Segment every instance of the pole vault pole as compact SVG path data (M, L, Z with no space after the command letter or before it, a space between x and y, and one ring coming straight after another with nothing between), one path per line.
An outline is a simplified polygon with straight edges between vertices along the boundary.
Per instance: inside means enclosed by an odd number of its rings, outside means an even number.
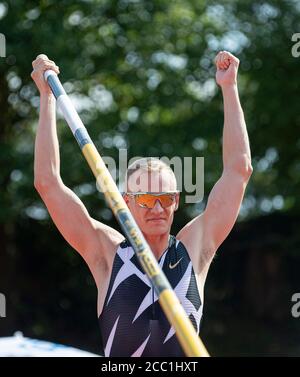
M97 183L104 194L107 202L113 212L134 250L143 269L152 283L162 308L171 325L174 327L177 337L186 355L190 357L209 356L208 352L197 334L166 277L161 270L149 246L137 225L114 181L90 137L74 106L65 91L58 77L55 72L51 70L47 70L44 75L45 79L48 83L69 126L81 149L81 150L96 178Z

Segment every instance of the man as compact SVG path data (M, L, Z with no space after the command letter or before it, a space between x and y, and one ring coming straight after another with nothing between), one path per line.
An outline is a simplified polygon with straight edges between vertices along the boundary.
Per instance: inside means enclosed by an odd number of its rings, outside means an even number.
M33 71L31 75L40 92L40 116L35 145L35 187L46 205L53 220L59 230L72 247L77 250L88 264L98 289L98 313L102 339L102 352L107 356L182 356L183 354L173 330L166 319L158 303L156 295L141 268L130 244L118 231L90 217L82 202L70 189L65 186L60 176L59 150L56 127L55 100L43 76L45 70L52 69L59 74L59 68L44 55L39 55L33 63ZM216 251L230 232L237 218L246 186L252 172L249 142L242 109L239 100L237 85L237 76L239 60L228 52L222 51L217 54L215 61L217 69L216 80L222 90L224 102L223 161L223 173L210 194L205 211L188 223L175 237L169 235L174 213L179 203L179 194L176 190L176 180L173 172L169 167L158 160L141 159L128 169L124 199L193 324L198 333L203 307L204 285L209 267Z

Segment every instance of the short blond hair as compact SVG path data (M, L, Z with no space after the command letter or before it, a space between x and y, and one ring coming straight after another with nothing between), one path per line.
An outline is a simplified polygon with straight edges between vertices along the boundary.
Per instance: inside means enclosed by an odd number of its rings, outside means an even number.
M132 176L136 171L141 170L147 172L158 172L165 171L169 173L174 179L176 183L176 187L177 186L177 182L176 177L173 171L168 164L167 164L163 161L157 158L151 157L144 157L146 158L141 158L136 160L128 166L126 173L126 187L128 187L128 181L131 175Z

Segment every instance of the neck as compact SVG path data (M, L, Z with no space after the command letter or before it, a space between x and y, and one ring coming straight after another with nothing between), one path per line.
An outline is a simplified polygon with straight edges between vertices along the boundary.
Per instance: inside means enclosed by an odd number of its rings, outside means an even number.
M158 259L159 259L167 248L169 243L169 233L164 233L166 234L158 235L148 235L144 234L144 236L152 251L157 260Z

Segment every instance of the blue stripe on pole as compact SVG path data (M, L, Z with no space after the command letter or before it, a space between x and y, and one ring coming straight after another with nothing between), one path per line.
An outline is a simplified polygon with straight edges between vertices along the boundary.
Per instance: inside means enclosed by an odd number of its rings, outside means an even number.
M92 142L90 138L86 129L82 127L81 127L77 129L74 135L81 149L83 148L83 146L89 143L93 143Z
M56 99L60 96L66 94L66 93L60 81L56 75L54 74L50 74L52 75L49 75L47 80L49 85L51 88L54 95Z

